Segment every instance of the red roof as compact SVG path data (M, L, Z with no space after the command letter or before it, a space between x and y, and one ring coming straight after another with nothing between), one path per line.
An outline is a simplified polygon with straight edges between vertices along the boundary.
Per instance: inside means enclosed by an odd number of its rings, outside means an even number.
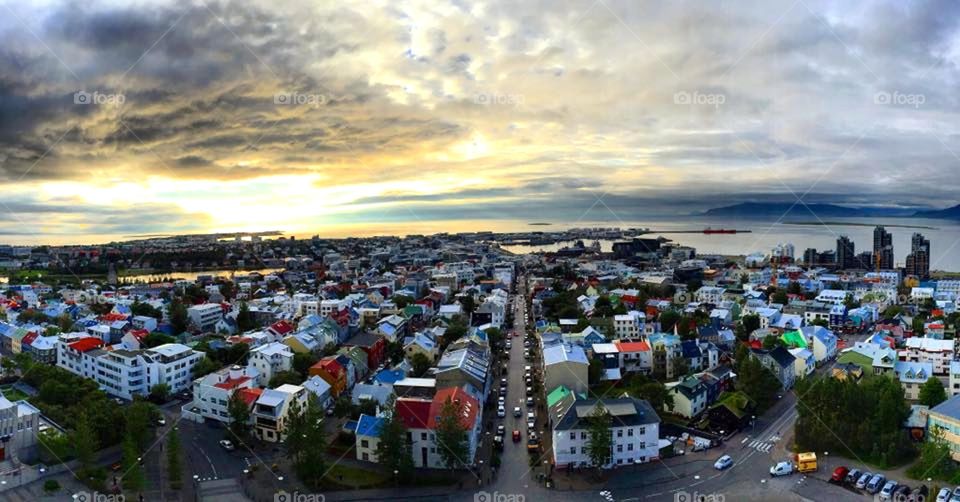
M464 429L471 430L475 424L480 408L479 401L465 392L462 388L456 387L449 387L437 391L429 411L429 417L428 428L435 429L443 406L449 399L459 406L459 416Z
M38 333L34 332L29 332L29 333L25 335L21 342L22 345L29 345L39 336Z
M632 352L651 351L650 347L647 342L643 341L635 342L623 342L618 340L614 342L620 352Z
M334 357L329 357L319 361L312 366L315 368L319 368L323 369L332 376L337 377L341 374L344 370L343 366L338 363Z
M71 343L67 345L72 349L82 352L85 352L96 348L100 348L103 344L102 340L96 337L87 337Z
M240 396L243 400L248 406L252 406L255 401L259 398L263 391L263 389L257 388L243 388L239 390Z
M432 405L432 401L419 398L407 398L405 397L396 399L396 411L408 429L427 429Z
M235 389L242 384L252 379L247 376L241 376L235 379L232 379L228 377L225 381L215 384L214 387L229 390Z
M148 330L142 329L134 329L127 332L131 335L136 338L139 342L143 342L143 341L149 334Z
M270 326L270 330L271 330L282 336L293 331L294 327L290 323L285 320L282 320L277 322Z
M125 314L113 313L108 313L100 316L100 321L110 321L108 322L117 321L121 321L125 320L129 317Z

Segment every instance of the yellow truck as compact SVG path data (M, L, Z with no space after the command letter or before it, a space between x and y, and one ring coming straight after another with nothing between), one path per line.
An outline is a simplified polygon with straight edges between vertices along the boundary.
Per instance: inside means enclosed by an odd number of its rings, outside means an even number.
M796 464L798 472L803 473L813 472L818 469L816 453L811 452L804 453L798 453L796 456Z

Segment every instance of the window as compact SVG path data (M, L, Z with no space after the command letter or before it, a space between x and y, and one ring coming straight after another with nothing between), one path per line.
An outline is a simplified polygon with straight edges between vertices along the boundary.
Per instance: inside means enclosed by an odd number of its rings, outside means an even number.
M571 440L575 440L576 438L576 433L574 432L570 432L569 435Z
M633 437L634 435L634 430L633 428L629 428L627 431L628 438L629 437Z
M576 447L574 446L570 448L570 453L572 454L576 454Z
M633 443L628 443L627 446L627 451L633 451L634 447Z
M582 431L581 434L581 439L584 440L585 440L587 435L585 431Z
M369 446L369 444L368 440L361 440L361 447L366 448L370 447Z
M422 441L426 441L427 439L427 434L426 432L422 432L421 435L421 439Z
M623 446L622 444L618 444L617 447L617 452L620 453L623 451Z
M645 428L646 427L640 427L639 429L639 433L640 435L644 435L646 433Z
M639 448L641 449L645 449L646 447L646 443L641 441L639 444Z
M618 429L617 432L617 436L618 438L623 437L623 429Z

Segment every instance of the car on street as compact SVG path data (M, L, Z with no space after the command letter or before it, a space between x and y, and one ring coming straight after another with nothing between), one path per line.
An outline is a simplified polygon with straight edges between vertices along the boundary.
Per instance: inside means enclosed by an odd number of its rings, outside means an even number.
M512 345L510 341L508 340L505 344L505 348L509 350L510 349L512 348Z
M920 485L912 489L907 501L912 502L925 502L929 493L929 488L925 485Z
M714 464L714 468L718 470L723 470L733 466L733 462L732 458L728 455L724 455L718 459Z
M503 435L505 434L505 427L503 424L499 424L497 428L497 434L502 436Z
M526 395L527 397L531 397L533 395L533 391L531 386L527 386L529 387L526 387Z
M522 411L520 407L514 407L513 413L515 418L516 417L518 418L522 417Z
M849 471L845 478L845 482L850 485L855 485L857 481L863 473L858 469L854 468Z
M873 474L869 472L864 472L861 476L857 481L855 485L856 489L865 489L866 485L868 484L870 480L873 476Z
M512 432L512 436L513 442L519 442L521 438L519 430L513 430Z
M892 498L893 492L898 488L898 484L895 480L890 480L885 483L880 491L879 496L880 500L889 500Z
M493 443L495 448L499 451L503 451L504 446L504 439L503 435L498 435L494 437Z
M159 417L156 422L158 426L164 426L166 425L166 421L164 417Z
M839 466L834 470L830 480L830 482L838 484L842 483L847 477L850 472L848 468L844 466Z
M533 397L527 397L526 400L526 406L529 407L533 407L534 405L534 401Z
M507 387L508 383L508 379L506 377L502 377L504 378L501 378L501 387Z
M769 471L771 477L776 477L783 476L791 474L793 471L793 467L792 463L786 461L782 461L771 467Z
M883 487L886 482L885 475L877 473L873 476L867 484L865 489L868 493L873 494L877 494Z
M948 502L952 491L948 488L942 488L937 495L936 502Z
M532 367L529 365L525 365L524 369L525 373L529 373L532 371Z
M500 418L505 418L506 414L504 405L500 405L499 407L498 405L497 416Z
M950 498L950 501L952 502L956 501L960 501L960 486L956 487L955 487Z
M225 439L219 441L219 445L227 451L234 451L235 447L231 441Z

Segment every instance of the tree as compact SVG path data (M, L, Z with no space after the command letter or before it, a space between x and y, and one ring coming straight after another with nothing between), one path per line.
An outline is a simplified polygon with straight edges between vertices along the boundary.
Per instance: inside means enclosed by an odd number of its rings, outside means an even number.
M135 437L128 431L125 437L122 448L122 464L123 470L122 481L123 487L127 490L136 492L142 490L145 484L144 474L140 465L140 453L137 447Z
M80 414L76 427L71 435L76 454L80 468L80 476L85 476L94 466L94 455L99 447L97 435L93 429L89 419L86 414Z
M464 312L469 316L474 312L476 308L476 304L475 300L473 296L469 294L465 294L458 297L460 303Z
M57 317L57 325L61 332L68 332L72 329L74 322L73 318L67 313L64 313Z
M169 343L175 343L176 339L175 338L159 332L155 332L147 335L144 339L144 345L148 348L152 348L161 345Z
M919 404L929 406L931 408L947 400L947 395L941 380L935 377L931 377L920 387L918 398Z
M661 331L666 332L672 331L675 325L679 322L681 318L681 314L676 311L670 310L662 312L659 316L659 320L661 324Z
M772 297L772 302L777 304L786 305L789 301L788 295L786 291L781 289L777 289L774 293Z
M179 489L181 484L180 444L178 432L176 428L172 428L168 433L167 438L167 477L172 488Z
M686 375L690 370L689 361L685 358L679 355L673 357L670 361L670 368L672 368L672 373L673 377L680 377Z
M271 377L267 387L275 388L285 384L298 385L303 383L304 379L297 371L279 371Z
M800 295L804 292L799 282L795 281L792 281L788 283L787 292L790 294L796 295Z
M812 322L811 324L815 326L821 326L826 328L830 328L829 321L826 319L822 318L818 318L813 321Z
M150 388L150 398L156 402L162 403L168 401L170 397L171 391L169 385L163 383L159 383Z
M379 441L377 449L377 456L379 463L383 465L387 472L398 471L398 479L408 479L414 468L411 452L411 446L408 440L408 429L397 411L395 398L391 396L385 407L385 413L379 433Z
M737 329L737 336L739 340L746 341L753 332L760 328L761 324L759 316L755 314L748 314L741 317Z
M737 389L743 391L756 403L758 411L763 412L773 403L774 397L781 388L781 384L774 374L767 368L763 366L759 359L751 355L746 357L743 361L738 361L738 370Z
M255 329L257 326L246 302L241 302L238 314L236 320L238 329L241 333Z
M244 400L241 395L240 389L236 389L231 395L227 404L227 409L230 419L229 428L232 434L241 441L248 437L251 412L250 408Z
M668 391L663 383L648 378L641 375L637 375L630 381L630 393L635 397L643 399L649 402L654 409L661 410L665 406L671 410L674 408L674 397L672 393Z
M320 358L311 352L307 352L305 353L295 353L293 359L292 364L293 370L299 374L301 378L301 382L307 379L310 367L314 365Z
M310 400L305 411L302 429L304 443L309 446L301 450L299 455L294 461L294 470L302 482L313 489L317 489L321 487L323 477L327 471L325 454L326 438L324 427L324 412L314 400Z
M416 352L411 359L411 364L413 368L412 374L416 377L421 377L426 374L426 373L432 365L432 361L425 355L421 352Z
M450 469L458 468L465 464L469 451L466 428L460 420L461 412L461 405L454 402L448 397L442 406L437 422L436 435L438 447L437 451L444 466Z
M415 299L409 296L402 294L396 294L391 297L391 299L396 305L399 309L403 309L415 301Z
M591 358L589 361L588 372L588 382L590 386L596 385L600 383L603 376L604 371L602 362L595 358Z
M785 346L785 344L780 337L771 335L764 338L762 344L762 348L766 350L770 350L780 346Z
M956 464L951 457L949 446L944 439L942 427L934 425L928 433L928 437L921 447L919 461L909 468L907 472L909 476L915 479L921 479L928 478L952 482L957 474L958 470Z
M126 432L132 436L139 451L144 451L148 446L151 440L152 434L150 425L157 412L153 405L148 402L138 398L126 408Z
M609 463L612 456L613 438L611 427L612 423L612 417L602 404L598 401L587 420L587 453L592 466L599 468Z
M168 310L171 326L175 334L183 333L188 328L188 317L187 310L183 303L179 297L174 297L169 305Z
M192 376L194 379L199 378L215 371L221 368L220 364L210 357L209 356L203 358L194 365L192 369Z

